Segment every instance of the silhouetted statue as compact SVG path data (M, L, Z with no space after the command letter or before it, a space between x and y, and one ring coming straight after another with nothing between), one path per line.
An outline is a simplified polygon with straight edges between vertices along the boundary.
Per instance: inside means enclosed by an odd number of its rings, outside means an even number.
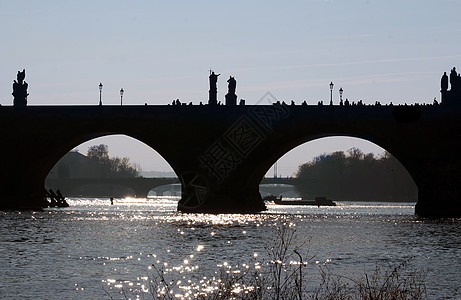
M234 77L230 76L230 77L227 82L228 82L228 93L231 94L235 94L236 88L236 81Z
M214 71L212 71L209 77L210 81L210 90L217 90L217 84L218 76L221 74L215 74Z
M226 99L226 105L236 105L237 103L237 95L235 94L236 88L236 81L234 77L230 76L231 77L227 80L228 84L228 92L225 97Z
M215 74L214 71L211 71L209 78L210 85L209 96L209 104L215 105L216 103L217 105L217 84L218 76L221 74Z
M449 81L448 76L446 73L445 71L441 79L441 91L447 91L448 89L448 85Z
M27 104L27 96L29 95L27 92L28 84L24 81L25 77L25 70L24 68L22 72L18 71L17 76L17 80L18 81L14 80L13 87L13 92L12 94L14 98L13 103L14 106L26 106Z
M450 73L450 78L451 90L453 91L458 90L458 85L457 74L456 69L454 66Z

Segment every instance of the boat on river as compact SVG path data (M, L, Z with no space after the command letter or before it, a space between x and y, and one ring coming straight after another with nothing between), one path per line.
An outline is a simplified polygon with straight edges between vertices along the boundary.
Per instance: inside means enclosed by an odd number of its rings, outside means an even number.
M272 201L276 204L283 205L304 205L325 206L336 206L336 204L333 200L329 199L326 197L316 197L312 200L282 200L282 196L278 197L277 199L274 195L270 195L265 197L264 196L263 200L268 201Z

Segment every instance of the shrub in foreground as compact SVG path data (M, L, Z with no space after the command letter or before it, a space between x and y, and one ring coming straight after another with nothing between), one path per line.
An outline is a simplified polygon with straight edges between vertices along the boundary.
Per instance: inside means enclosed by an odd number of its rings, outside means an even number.
M190 279L171 278L174 274L163 267L152 265L149 281L149 286L145 291L154 299L290 299L352 299L375 300L397 300L426 299L425 273L414 271L408 261L401 263L396 266L377 267L372 274L365 274L360 277L348 277L334 274L329 268L320 266L318 274L310 274L305 271L313 258L305 259L300 253L303 245L298 245L294 227L286 224L281 224L276 227L273 241L266 248L268 258L260 262L253 257L251 262L237 266L231 266L227 264L218 265L219 269L211 278L196 278L192 275ZM127 294L122 288L121 292L127 300ZM316 286L311 285L316 282Z

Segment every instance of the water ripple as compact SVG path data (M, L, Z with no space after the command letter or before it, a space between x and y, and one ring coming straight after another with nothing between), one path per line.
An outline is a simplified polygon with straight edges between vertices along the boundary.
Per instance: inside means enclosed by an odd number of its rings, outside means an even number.
M428 292L431 298L461 297L458 285L461 274L459 267L461 260L461 219L428 220L414 217L414 204L342 203L336 207L313 207L268 205L268 211L260 214L184 214L176 212L177 199L115 199L115 206L106 199L75 199L70 200L71 207L64 209L48 209L42 212L0 212L0 251L3 263L0 267L0 297L42 298L57 299L105 298L108 292L114 299L127 293L135 298L148 296L152 291L151 283L160 270L180 288L182 298L192 298L198 290L212 292L222 274L239 274L251 268L263 268L267 260L267 251L274 236L274 231L281 222L296 228L296 242L303 246L300 250L303 255L310 258L309 275L315 277L319 266L327 266L337 274L352 275L374 270L376 264L392 264L410 260L417 268L428 272ZM251 287L239 286L242 290Z

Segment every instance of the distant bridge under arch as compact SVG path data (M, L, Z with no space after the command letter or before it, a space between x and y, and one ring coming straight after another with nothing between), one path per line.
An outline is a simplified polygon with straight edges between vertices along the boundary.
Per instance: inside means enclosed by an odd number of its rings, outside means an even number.
M89 185L108 185L125 187L134 191L136 197L143 198L147 197L149 192L153 189L163 186L180 183L178 178L141 178L83 178L61 179L53 179L47 178L46 181L47 186L54 189L59 188L64 195L66 195L79 188Z
M179 178L150 178L139 177L135 178L78 178L64 179L46 178L46 185L48 188L57 189L59 188L64 195L67 195L73 191L78 190L79 187L83 187L89 185L109 185L126 187L134 192L136 197L142 198L146 198L150 191L156 188L180 183ZM297 182L297 178L263 178L260 184L287 185L291 187Z
M57 161L66 153L81 143L100 136L115 134L123 134L139 140L153 148L171 165L182 185L182 195L178 205L179 211L192 212L261 212L265 207L258 190L259 184L271 165L293 148L308 141L327 136L348 136L361 138L372 142L387 150L400 161L414 179L419 191L416 213L422 215L461 215L461 161L459 153L461 146L461 110L459 105L369 106L318 105L314 106L274 104L249 106L196 105L168 106L52 106L0 107L0 134L2 145L0 152L5 161L0 171L0 208L39 208L43 203L45 177Z

